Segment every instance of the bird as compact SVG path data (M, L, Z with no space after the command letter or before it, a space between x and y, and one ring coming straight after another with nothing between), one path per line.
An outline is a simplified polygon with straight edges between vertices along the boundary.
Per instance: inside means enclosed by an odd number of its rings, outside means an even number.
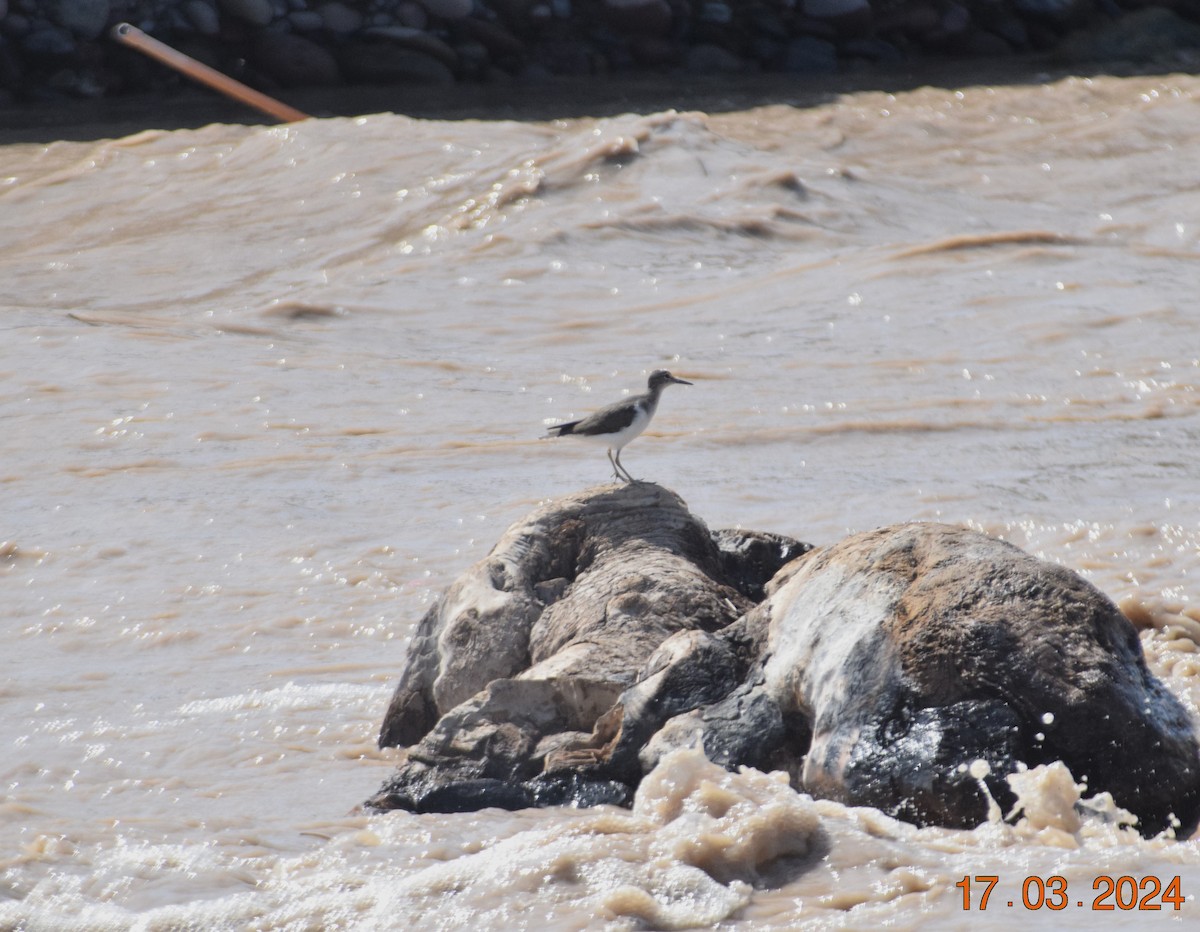
M608 449L608 456L614 470L614 478L631 483L636 482L620 462L620 450L644 431L655 414L662 391L669 384L693 385L688 381L675 377L669 371L658 369L649 375L647 392L630 397L606 406L581 419L548 427L551 436L576 436L588 441L604 444Z

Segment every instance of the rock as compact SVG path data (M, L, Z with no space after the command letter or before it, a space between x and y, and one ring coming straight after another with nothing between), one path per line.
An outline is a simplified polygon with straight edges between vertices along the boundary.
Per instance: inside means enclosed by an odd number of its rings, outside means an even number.
M1028 30L1025 24L1017 17L1010 15L999 15L980 20L980 25L988 32L1003 40L1010 48L1025 49L1029 47L1030 43Z
M473 0L420 0L421 5L433 16L450 21L458 20L469 16L473 8Z
M961 36L971 26L971 16L968 10L958 3L949 3L943 11L940 26L943 33L949 37Z
M400 48L409 49L420 52L438 60L451 69L457 68L458 56L449 45L435 36L421 30L398 26L390 27L370 27L364 34L373 39L381 39Z
M966 8L956 3L949 3L937 15L937 21L932 26L915 31L914 35L924 47L948 52L952 54L961 54L966 45L967 33L973 29L971 14Z
M21 48L26 52L35 56L63 57L73 55L76 50L76 42L66 30L53 26L46 25L40 28L35 27L21 39Z
M316 11L321 17L326 29L337 35L344 35L352 33L363 27L363 19L361 14L340 2L328 2L317 7Z
M428 28L430 16L426 8L414 0L406 0L396 7L396 19L401 26L422 30ZM462 21L469 21L469 18Z
M310 86L332 86L340 83L341 77L337 62L332 54L322 46L299 35L264 31L257 36L252 47L252 61L256 67L285 87Z
M29 18L18 13L13 13L0 20L0 34L16 39L22 38L32 30L32 24Z
M324 28L324 22L321 16L314 11L306 10L291 11L287 16L287 21L293 31L310 33L319 31Z
M456 43L452 48L457 59L459 72L468 80L480 80L486 75L491 63L488 51L481 43L471 40L463 40Z
M582 40L564 36L545 40L537 46L535 53L551 75L583 76L592 74L599 70L596 66L599 57L592 45Z
M533 7L539 4L540 0L489 0L487 6L498 13L504 22L513 28L518 28L528 23Z
M195 31L205 36L212 37L218 35L220 31L220 21L219 16L215 8L202 0L188 0L183 9L184 16Z
M346 79L363 83L433 85L447 86L455 83L454 72L439 58L414 49L401 47L390 41L378 39L362 39L345 42L337 49L337 60Z
M491 553L457 580L423 618L411 642L408 661L381 728L380 746L408 746L405 762L373 802L376 807L428 808L427 794L465 779L540 780L529 792L544 791L544 780L560 780L576 758L592 761L591 732L662 642L678 631L718 631L754 604L734 583L758 592L781 561L804 546L782 537L721 532L720 544L674 494L649 482L585 492L545 505L508 529ZM571 780L582 786L609 779Z
M264 26L270 24L274 17L274 12L270 0L218 0L220 9L231 16L253 25Z
M830 74L836 72L838 65L837 49L832 43L809 36L800 36L793 39L787 44L782 63L782 69L790 73L809 74Z
M915 823L970 827L988 818L988 793L1008 812L1015 798L1005 778L1023 767L1063 761L1092 794L1108 791L1149 836L1178 823L1181 838L1200 822L1200 753L1186 709L1148 671L1134 626L1099 591L1070 571L971 530L935 524L906 524L863 533L816 552L786 537L738 531L709 532L675 495L649 482L588 491L543 506L510 528L490 554L456 581L422 619L381 729L380 745L405 745L398 770L368 805L419 811L627 800L646 773L677 749L699 746L721 766L787 770L799 790L852 805L872 806Z
M811 550L812 546L779 534L739 529L722 529L711 532L711 536L718 549L723 577L739 591L754 601L759 603L765 596L765 587L781 567Z
M603 0L602 16L609 25L626 35L635 36L662 37L670 31L673 20L672 10L667 0Z
M734 53L719 46L708 43L700 43L690 47L686 52L685 61L686 70L692 74L740 74L746 70L745 62Z
M1058 25L1079 24L1086 20L1093 9L1093 0L1013 0L1012 8L1020 15L1042 19Z
M778 71L784 54L784 44L778 40L769 36L755 35L750 40L746 53L748 57L768 71Z
M802 0L800 8L804 16L828 23L834 27L839 36L848 37L869 36L874 28L874 18L869 0Z
M53 21L83 39L96 39L101 33L107 24L111 9L109 0L52 0L46 5L50 17Z
M938 30L941 23L941 15L933 5L921 2L915 2L881 12L876 18L876 27L883 32L900 31L908 35L919 39Z
M777 12L775 11L756 6L748 12L749 21L754 33L780 41L784 41L791 37L792 32Z
M81 38L97 38L108 24L108 17L111 10L109 0L51 0L45 6L51 20Z
M728 26L733 21L733 13L728 4L719 0L705 0L700 5L700 9L697 18L700 22L722 26Z
M708 654L749 642L756 654L740 683L722 699L666 722L638 756L643 768L671 749L700 740L710 758L727 766L767 764L800 773L804 791L852 805L868 805L916 823L969 827L986 820L988 802L979 788L979 776L1006 812L1014 798L1004 778L1022 767L1062 760L1092 793L1111 792L1119 805L1137 814L1143 834L1157 834L1178 818L1186 835L1200 819L1200 755L1186 710L1147 669L1136 631L1110 601L1077 575L982 534L942 525L912 523L857 535L798 560L772 582L768 599L726 632L709 636ZM695 644L683 652L666 642L660 652L678 657L671 672L676 681L713 680ZM664 700L646 683L621 696L625 709L657 708ZM635 751L614 741L611 755L626 762ZM761 741L747 743L747 716Z
M525 44L501 24L471 17L464 19L457 25L461 33L479 42L497 59L520 58L525 52Z
M1128 14L1120 19L1102 25L1093 30L1070 35L1056 50L1056 55L1070 62L1107 60L1112 61L1150 62L1168 59L1173 55L1200 49L1200 26L1182 18L1172 11L1162 7L1148 7Z

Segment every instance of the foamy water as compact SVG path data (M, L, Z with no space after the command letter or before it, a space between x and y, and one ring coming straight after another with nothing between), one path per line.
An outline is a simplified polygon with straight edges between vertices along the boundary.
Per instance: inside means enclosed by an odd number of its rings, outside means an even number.
M643 387L646 371L663 365L696 385L668 391L651 430L622 456L632 474L674 487L712 527L739 524L826 544L849 532L909 518L967 523L1085 573L1139 624L1150 665L1200 721L1200 323L1194 306L1200 227L1200 80L1172 76L852 96L805 112L778 106L720 115L664 114L542 124L414 121L392 115L313 121L284 128L211 127L104 142L0 148L1 589L6 619L0 702L0 926L32 929L625 928L712 925L746 928L1110 927L1193 922L1200 916L1200 840L1142 839L1059 767L1023 776L1024 821L963 831L914 828L876 813L799 796L774 777L724 773L685 753L648 780L633 810L363 816L355 810L395 765L373 743L413 625L436 594L537 502L608 479L608 462L593 446L540 439L544 426ZM1181 878L1182 910L1094 912L1098 876ZM1071 905L1060 912L1021 906L1026 877L1066 879ZM998 876L988 910L963 910L962 877Z

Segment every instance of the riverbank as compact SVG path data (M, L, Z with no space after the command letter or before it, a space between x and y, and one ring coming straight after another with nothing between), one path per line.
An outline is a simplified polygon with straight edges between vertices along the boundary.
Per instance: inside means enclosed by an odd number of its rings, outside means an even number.
M670 74L615 75L603 80L565 76L521 87L518 94L509 85L465 84L429 89L394 86L351 85L334 88L295 88L282 95L288 103L315 117L342 117L388 112L430 120L495 120L542 121L674 110L725 113L774 104L805 108L818 107L845 95L871 91L899 94L922 87L1014 86L1051 83L1069 76L1158 74L1171 71L1167 64L1098 63L1086 68L1064 66L1039 55L976 62L967 76L952 63L932 61L909 66L803 78L769 74L736 77L705 76L683 81ZM96 100L23 101L0 107L0 145L118 138L146 130L192 129L211 124L263 124L271 120L249 107L186 82L164 92L146 92Z
M0 108L69 111L74 102L142 98L174 103L188 99L188 80L111 39L110 30L125 21L228 75L287 100L307 97L333 101L322 112L343 112L346 87L352 99L370 95L403 112L438 110L447 96L486 100L489 107L521 107L526 97L593 96L595 85L633 83L670 81L683 95L738 80L799 87L885 85L887 76L951 69L961 83L979 83L979 74L1007 61L1037 58L1056 68L1106 61L1133 68L1156 62L1164 70L1193 71L1200 62L1200 0L1175 0L1170 7L1088 0L762 0L359 0L0 0ZM17 117L0 125L14 129L22 120Z

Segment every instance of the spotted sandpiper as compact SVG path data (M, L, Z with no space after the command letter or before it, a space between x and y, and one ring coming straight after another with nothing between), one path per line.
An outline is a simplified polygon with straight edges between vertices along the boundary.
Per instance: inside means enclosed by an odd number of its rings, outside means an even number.
M660 396L665 386L672 383L689 385L693 383L673 376L669 371L659 369L652 372L648 380L648 391L601 408L583 419L552 426L549 430L553 436L576 436L589 441L604 444L608 449L608 457L614 469L614 477L631 483L635 481L620 463L620 450L644 431L655 414Z

